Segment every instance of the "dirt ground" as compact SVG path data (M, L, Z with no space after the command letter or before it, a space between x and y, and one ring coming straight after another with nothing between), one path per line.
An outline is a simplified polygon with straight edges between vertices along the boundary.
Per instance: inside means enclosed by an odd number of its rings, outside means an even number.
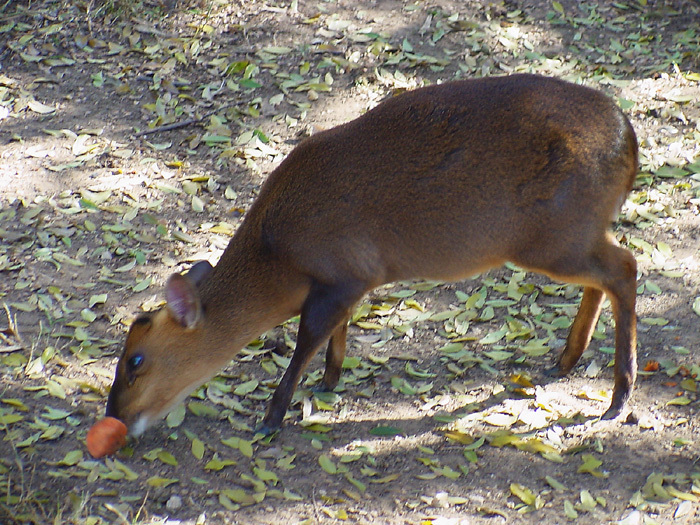
M68 3L41 1L0 4L0 293L5 317L0 323L0 523L373 523L377 524L606 523L700 523L700 431L698 391L700 315L700 4L690 1L553 2L538 0L260 2ZM272 439L255 437L253 432L292 353L296 319L256 339L219 375L114 457L94 461L84 448L87 430L102 415L125 333L134 313L162 305L164 279L201 258L216 262L268 174L299 141L318 130L349 121L394 93L439 81L530 71L583 83L615 97L632 121L641 144L640 174L613 231L638 259L638 379L629 414L613 422L598 420L611 400L614 321L605 308L591 345L570 377L555 380L545 374L562 348L581 290L508 266L459 283L402 283L376 290L358 310L349 329L344 375L335 393L311 393L323 370L322 355L311 363L281 433Z

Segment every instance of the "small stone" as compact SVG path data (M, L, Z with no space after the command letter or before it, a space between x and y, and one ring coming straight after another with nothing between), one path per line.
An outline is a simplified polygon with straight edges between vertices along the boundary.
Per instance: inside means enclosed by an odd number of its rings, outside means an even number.
M176 495L172 495L169 499L166 504L166 507L169 511L173 511L177 510L182 507L182 498Z
M676 509L674 513L674 518L677 519L690 515L690 513L693 509L693 505L691 501L686 500L680 503Z
M449 508L448 493L444 492L438 492L433 499L432 506L436 508L442 508L444 509Z

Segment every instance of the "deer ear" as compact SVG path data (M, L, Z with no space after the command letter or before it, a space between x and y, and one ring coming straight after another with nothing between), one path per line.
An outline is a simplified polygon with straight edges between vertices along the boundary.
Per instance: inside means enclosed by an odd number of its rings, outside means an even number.
M189 279L196 285L198 285L209 275L213 268L211 264L207 260L202 260L194 264L185 275Z
M186 328L194 328L202 316L202 311L201 302L194 282L187 277L180 274L173 274L167 281L165 292L168 311L179 324Z

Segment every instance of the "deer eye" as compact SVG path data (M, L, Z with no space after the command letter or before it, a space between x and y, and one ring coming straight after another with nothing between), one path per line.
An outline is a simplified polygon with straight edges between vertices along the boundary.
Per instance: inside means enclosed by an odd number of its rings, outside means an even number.
M141 365L143 364L144 360L144 356L141 354L134 354L128 359L127 363L128 371L131 373L136 372Z

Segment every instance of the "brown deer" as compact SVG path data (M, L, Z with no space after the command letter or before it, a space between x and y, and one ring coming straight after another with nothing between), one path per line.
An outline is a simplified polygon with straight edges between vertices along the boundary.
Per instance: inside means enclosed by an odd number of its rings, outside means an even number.
M627 118L612 100L595 90L551 78L522 74L510 76L459 81L422 88L390 98L356 120L314 135L299 144L270 175L217 265L200 262L184 275L171 275L165 289L167 307L138 317L131 326L107 404L107 415L121 420L136 436L233 359L238 350L263 332L300 313L296 351L271 400L261 431L269 434L279 429L304 369L322 344L329 339L323 387L331 391L338 383L346 348L347 319L365 293L384 283L410 279L459 280L508 261L558 280L584 285L583 299L556 369L562 376L573 368L590 341L606 294L610 298L616 324L615 382L612 403L603 418L614 418L623 410L636 378L636 261L631 253L617 244L608 230L633 184L639 166L636 136Z

